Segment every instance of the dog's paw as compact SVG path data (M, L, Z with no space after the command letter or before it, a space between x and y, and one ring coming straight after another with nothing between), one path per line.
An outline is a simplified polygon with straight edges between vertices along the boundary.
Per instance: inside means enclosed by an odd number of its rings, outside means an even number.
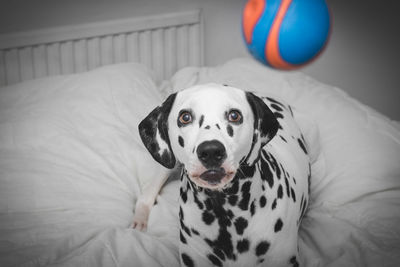
M131 227L140 231L146 231L147 229L147 224L150 211L150 206L140 202L139 201L136 205L135 212L133 220Z

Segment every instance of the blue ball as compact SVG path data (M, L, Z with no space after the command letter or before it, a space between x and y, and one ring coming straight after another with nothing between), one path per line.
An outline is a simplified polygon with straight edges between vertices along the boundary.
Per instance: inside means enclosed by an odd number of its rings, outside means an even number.
M326 45L330 34L330 13L325 0L249 0L246 4L243 10L242 25L243 35L247 48L254 57L263 63L274 68L287 70L294 69L301 67L315 59L321 52Z

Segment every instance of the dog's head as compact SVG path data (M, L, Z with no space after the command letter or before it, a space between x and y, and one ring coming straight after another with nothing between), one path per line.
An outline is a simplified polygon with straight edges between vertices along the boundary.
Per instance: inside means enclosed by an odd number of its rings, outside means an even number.
M274 115L265 103L258 97L251 93L232 87L214 84L207 84L193 87L171 95L167 99L162 105L154 109L139 125L139 131L143 142L155 160L167 168L173 168L178 160L184 165L190 179L198 186L211 189L221 189L233 179L240 165L245 162L250 165L254 164L259 158L260 150L276 133L279 125Z

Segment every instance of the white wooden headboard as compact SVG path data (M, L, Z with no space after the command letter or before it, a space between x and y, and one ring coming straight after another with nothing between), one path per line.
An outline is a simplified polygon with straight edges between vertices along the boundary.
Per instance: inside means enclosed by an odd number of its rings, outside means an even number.
M89 70L104 65L123 62L141 62L154 70L158 80L168 78L179 69L186 66L202 66L204 56L202 15L200 10L145 17L125 19L71 26L44 29L32 31L0 35L0 86L11 84L21 81L53 75L77 73Z

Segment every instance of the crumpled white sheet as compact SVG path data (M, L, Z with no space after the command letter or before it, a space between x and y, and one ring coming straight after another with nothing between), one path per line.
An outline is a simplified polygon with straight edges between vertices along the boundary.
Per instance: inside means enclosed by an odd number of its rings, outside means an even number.
M151 214L147 234L128 228L133 216L134 205L143 182L140 178L153 161L142 145L136 130L138 122L163 99L150 72L139 64L122 64L102 68L88 73L35 80L0 89L0 266L179 266L178 250L179 234L177 202L179 181L173 180L164 187ZM398 124L354 100L336 88L322 84L298 72L283 72L271 70L249 59L237 59L215 68L184 68L161 88L164 95L197 83L210 82L223 82L245 89L280 98L294 106L297 120L303 129L312 152L312 199L301 229L300 250L305 266L400 266L400 134Z
M178 198L178 191L174 192L176 181L165 188L151 217L149 234L127 228L132 221L134 205L143 183L139 178L153 164L153 160L141 143L136 126L162 99L149 71L139 64L123 64L103 68L87 73L36 80L0 89L0 266L178 266L177 248L178 234L176 202Z

